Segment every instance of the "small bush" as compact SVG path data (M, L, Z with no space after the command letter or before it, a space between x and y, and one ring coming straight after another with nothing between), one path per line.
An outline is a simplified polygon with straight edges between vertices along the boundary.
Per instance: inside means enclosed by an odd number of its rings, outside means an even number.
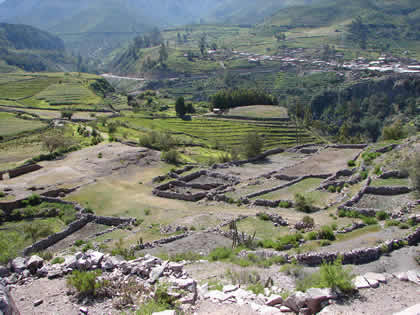
M321 240L320 242L320 246L324 247L327 246L331 245L331 241L327 240Z
M174 149L171 149L171 150L163 152L162 155L162 160L170 164L175 164L175 165L180 163L180 156L179 152Z
M288 201L280 201L278 206L281 208L291 208L293 206L292 202Z
M406 223L400 223L399 226L400 229L408 229L411 227Z
M51 264L61 264L66 260L62 257L55 257L51 262Z
M258 213L257 215L259 219L263 220L264 221L268 221L270 220L270 216L266 213Z
M74 245L77 247L79 247L87 242L83 241L85 240L76 240L74 243Z
M318 233L318 239L321 239L328 240L332 241L336 239L332 228L329 226L323 226L319 232Z
M327 192L334 193L337 191L336 187L331 185L332 186L329 186L327 190L329 191Z
M353 160L349 160L347 163L348 167L355 167L356 166L356 162Z
M84 246L83 246L81 250L83 251L81 252L87 252L89 250L93 250L94 248L91 242L86 243Z
M260 294L264 294L264 287L261 283L258 283L250 285L247 287L247 290L252 292L257 295Z
M2 191L0 191L0 198L2 198L6 196L6 194Z
M99 152L97 156L100 160L103 156L103 155L100 151L100 154Z
M381 220L379 221L383 221L389 218L389 216L387 212L383 211L378 211L376 214L376 219Z
M38 256L47 261L50 261L53 257L53 253L49 251L44 251L37 253Z
M303 195L299 193L295 194L295 206L296 210L307 213L310 213L314 211L313 202L314 201L310 198Z
M378 223L379 222L375 219L377 218L371 217L364 217L366 216L362 217L363 224L364 223L368 225L374 225Z
M111 250L111 254L114 256L121 256L126 260L132 260L136 258L135 255L135 250L131 248L127 248L125 245L123 238L120 238L113 249ZM142 243L143 242L141 238L140 243Z
M367 179L368 175L368 172L366 171L362 171L361 170L360 175L362 179L363 180Z
M225 259L228 259L233 254L233 250L225 247L223 248L217 248L211 251L209 255L210 262L211 261L217 261Z
M375 174L379 176L380 175L382 174L382 171L380 166L378 164L376 167L375 165L374 172Z
M315 224L315 222L313 218L309 216L304 216L302 220L302 221L305 225L305 226L309 227L313 227Z
M312 231L308 233L307 233L305 237L305 240L309 241L310 240L316 240L318 236L317 232L313 231Z
M341 259L337 259L334 263L323 263L320 268L319 273L313 273L313 274L304 276L302 279L298 280L296 285L296 289L300 291L305 291L311 287L324 288L331 288L334 290L340 289L339 290L345 293L349 293L354 290L354 286L352 282L353 277L349 269L343 268Z
M151 214L151 210L149 209L145 209L144 211L144 215L147 216L149 216Z
M97 279L101 274L100 270L87 272L85 271L78 271L76 270L68 277L67 282L68 285L75 288L80 296L84 297L91 296L95 296L98 289L102 288L106 284L103 282L97 281Z
M26 199L22 201L23 206L35 206L40 204L41 202L41 197L39 195L35 194L32 195Z
M399 226L400 222L396 220L387 220L385 224L386 227L397 226Z

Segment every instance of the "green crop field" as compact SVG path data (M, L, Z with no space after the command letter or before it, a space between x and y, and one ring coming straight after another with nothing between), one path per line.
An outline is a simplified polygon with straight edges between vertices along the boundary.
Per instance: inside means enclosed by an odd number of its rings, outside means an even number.
M98 104L101 100L101 98L93 93L93 92L86 87L80 84L76 83L64 83L62 84L53 84L49 86L44 90L37 94L33 99L39 101L38 105L62 106L75 105L94 105Z
M10 82L6 84L0 84L0 99L8 99L17 100L31 97L40 92L49 86L49 85L57 82L57 78L44 77L40 77L29 80Z
M30 120L22 119L18 118L15 114L4 112L0 112L0 136L8 136L16 134L27 131L35 130L45 126L47 125L37 120Z
M260 105L250 106L239 107L232 109L230 109L228 115L248 117L251 118L287 118L288 116L287 109L283 107L278 106Z

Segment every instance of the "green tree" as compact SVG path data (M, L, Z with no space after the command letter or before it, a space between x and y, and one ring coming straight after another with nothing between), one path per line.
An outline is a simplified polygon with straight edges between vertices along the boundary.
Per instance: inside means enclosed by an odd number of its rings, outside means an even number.
M160 47L159 54L159 62L163 64L168 58L168 53L167 48L163 42Z
M200 36L199 44L199 48L202 56L205 56L206 52L207 45L206 34L202 34L201 38Z
M176 101L175 108L177 115L178 116L182 118L183 117L184 117L187 111L186 104L185 106L185 101L184 97L180 96L181 97L178 97Z
M256 132L252 132L250 133L249 133L245 136L243 145L244 151L244 155L248 158L253 158L261 154L264 142L262 137L257 133Z
M364 24L362 19L359 15L357 18L353 20L351 24L349 25L348 30L350 39L354 41L359 43L361 49L366 49L367 44L368 32L368 28L366 24Z

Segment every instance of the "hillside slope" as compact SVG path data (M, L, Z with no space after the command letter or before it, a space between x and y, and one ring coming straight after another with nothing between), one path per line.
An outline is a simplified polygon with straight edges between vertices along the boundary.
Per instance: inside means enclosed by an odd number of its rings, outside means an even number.
M13 71L17 68L27 71L56 71L62 69L70 69L74 68L74 63L72 59L66 55L65 51L64 42L58 37L30 26L24 25L0 23L0 72L6 72Z

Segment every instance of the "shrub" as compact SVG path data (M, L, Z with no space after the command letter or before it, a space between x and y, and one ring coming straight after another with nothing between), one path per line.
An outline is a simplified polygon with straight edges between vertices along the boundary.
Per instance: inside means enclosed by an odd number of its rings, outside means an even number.
M364 216L362 218L363 223L367 224L368 225L374 225L378 223L379 222L375 219L377 218L372 217L368 217Z
M68 285L75 288L80 296L83 297L91 296L95 296L98 289L102 288L105 284L105 282L97 281L97 279L101 274L100 270L92 271L78 271L76 270L68 277L67 282Z
M331 263L324 262L321 266L319 272L304 276L303 278L297 281L296 285L296 289L300 291L305 291L311 287L324 288L330 288L334 290L340 289L339 290L345 293L349 293L354 290L354 286L352 282L353 277L350 270L343 268L342 261L339 257L337 260Z
M125 245L123 238L120 238L113 249L112 248L111 254L114 256L121 256L126 260L132 260L136 258L135 255L135 250L131 248L127 248ZM142 243L142 240L140 240L140 243Z
M153 149L164 151L168 151L174 147L176 143L175 139L169 134L160 132L152 131L141 137L140 136L139 143L140 145L146 147Z
M75 246L79 247L84 244L87 243L83 240L76 240L74 243Z
M383 140L398 140L404 138L406 135L403 125L401 121L396 121L396 122L389 126L384 127L382 132L382 136Z
M30 205L31 206L35 206L40 204L41 202L41 198L40 196L36 194L32 194L31 196L26 199L22 201L22 204L26 207Z
M61 264L66 260L62 257L55 257L51 262L51 264Z
M305 236L305 240L316 240L318 236L317 232L313 231L310 232L306 234L308 235Z
M256 133L248 133L245 137L243 142L244 154L248 159L253 158L261 154L264 142L262 137L260 136Z
M103 155L100 151L100 154L99 152L97 156L100 160L103 156Z
M281 208L291 208L293 204L291 203L293 202L287 201L280 201L278 206Z
M385 224L386 227L397 226L401 223L400 222L396 220L387 220Z
M2 191L0 191L0 198L2 198L6 196L6 194Z
M180 155L178 151L174 149L171 149L171 150L163 152L162 153L162 160L170 164L175 164L175 165L180 163Z
M38 256L47 261L50 261L53 257L53 253L49 251L44 251L37 253Z
M388 213L384 211L378 211L376 214L376 219L380 220L381 221L388 219L389 217Z
M308 216L304 216L302 220L302 221L305 225L305 226L309 227L313 227L315 223L314 219L312 217Z
M151 214L151 210L149 209L145 209L144 211L144 215L147 216L149 216Z
M375 174L379 176L380 175L382 174L381 166L377 165L376 167L375 165L374 172Z
M327 192L334 193L337 191L336 187L331 185L332 186L329 186L327 190L329 191Z
M270 216L266 213L258 213L257 215L259 219L263 220L264 221L268 221L270 220Z
M400 229L408 229L411 227L406 223L400 223L399 226Z
M360 175L362 179L363 180L367 179L368 175L368 172L366 171L362 171L361 170Z
M257 295L260 294L264 294L264 287L261 283L257 283L255 284L249 285L247 288L248 291L252 291L253 293Z
M353 160L349 160L347 163L348 167L355 167L356 166L356 162Z
M43 237L46 237L53 233L53 229L52 228L48 223L42 222L31 222L33 223L28 223L24 225L23 229L25 236L26 239L30 239L34 242Z
M296 210L307 213L310 213L314 211L313 202L312 198L306 197L303 194L297 193L295 195L295 206Z
M336 239L332 228L329 226L323 226L319 232L318 233L318 239L332 240L330 241L332 241Z
M327 240L321 240L320 242L320 246L324 247L327 246L331 245L331 241Z
M83 246L81 250L83 251L81 252L87 252L89 250L93 250L94 248L91 242L86 243L84 246Z
M209 255L209 259L212 261L216 261L225 259L229 258L233 254L233 250L225 247L221 248L217 248L211 251Z

